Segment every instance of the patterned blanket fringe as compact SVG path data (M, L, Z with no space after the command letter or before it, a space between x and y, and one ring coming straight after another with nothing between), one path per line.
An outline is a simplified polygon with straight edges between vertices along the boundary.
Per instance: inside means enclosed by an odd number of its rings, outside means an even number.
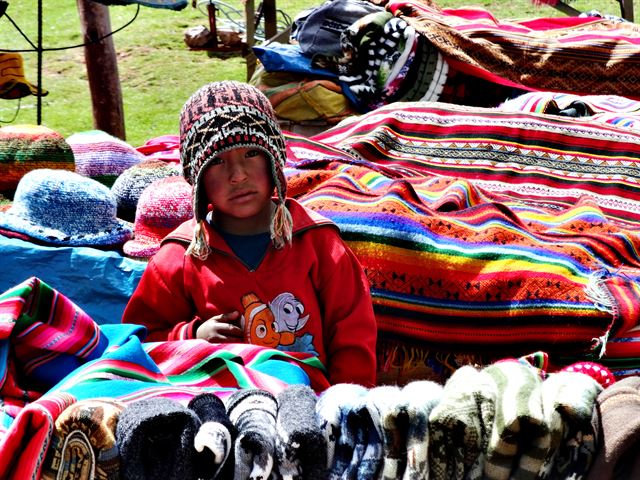
M585 293L588 298L593 301L595 305L598 309L612 314L613 319L605 332L602 336L592 339L594 343L593 350L599 349L598 358L602 358L606 352L606 347L611 329L615 323L617 315L617 310L615 306L615 302L605 285L604 279L610 275L606 270L599 270L591 274L587 285L585 288Z

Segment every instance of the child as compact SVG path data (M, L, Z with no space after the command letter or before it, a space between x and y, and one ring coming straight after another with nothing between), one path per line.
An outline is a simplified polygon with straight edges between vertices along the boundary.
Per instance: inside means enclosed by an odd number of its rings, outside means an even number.
M268 99L257 88L231 80L206 84L187 101L181 112L180 135L181 161L185 178L193 185L194 218L184 223L165 238L160 249L150 261L124 312L123 321L147 326L149 341L199 338L212 342L248 342L288 351L308 352L317 355L327 369L330 383L355 383L374 387L376 376L375 351L377 333L368 283L358 260L341 239L336 224L286 197L286 182L283 171L286 153L284 139Z

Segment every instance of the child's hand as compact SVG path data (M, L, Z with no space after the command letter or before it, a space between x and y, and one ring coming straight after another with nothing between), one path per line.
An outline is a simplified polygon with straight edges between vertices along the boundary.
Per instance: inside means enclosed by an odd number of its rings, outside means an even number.
M212 317L199 326L196 334L197 338L206 340L211 343L238 343L243 342L243 331L240 327L240 315L237 310L232 312Z

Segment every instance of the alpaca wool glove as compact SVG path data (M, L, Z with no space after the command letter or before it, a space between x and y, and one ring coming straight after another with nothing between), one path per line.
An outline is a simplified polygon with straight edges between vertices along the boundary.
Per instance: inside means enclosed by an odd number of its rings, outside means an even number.
M228 415L238 432L238 436L235 444L235 480L267 480L274 469L276 428L277 401L271 393L257 388L251 388L236 391L228 399L226 403Z

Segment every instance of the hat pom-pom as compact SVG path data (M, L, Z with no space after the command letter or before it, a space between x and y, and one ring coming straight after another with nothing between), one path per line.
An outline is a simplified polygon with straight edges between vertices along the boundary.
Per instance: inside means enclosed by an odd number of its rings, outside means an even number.
M210 249L208 243L204 224L204 220L199 220L196 225L194 232L194 236L189 246L186 251L186 255L190 255L195 257L203 261L207 259L207 258L210 253Z
M276 208L271 225L271 238L276 249L279 249L283 247L287 244L291 244L292 237L293 221L290 213L282 201Z

